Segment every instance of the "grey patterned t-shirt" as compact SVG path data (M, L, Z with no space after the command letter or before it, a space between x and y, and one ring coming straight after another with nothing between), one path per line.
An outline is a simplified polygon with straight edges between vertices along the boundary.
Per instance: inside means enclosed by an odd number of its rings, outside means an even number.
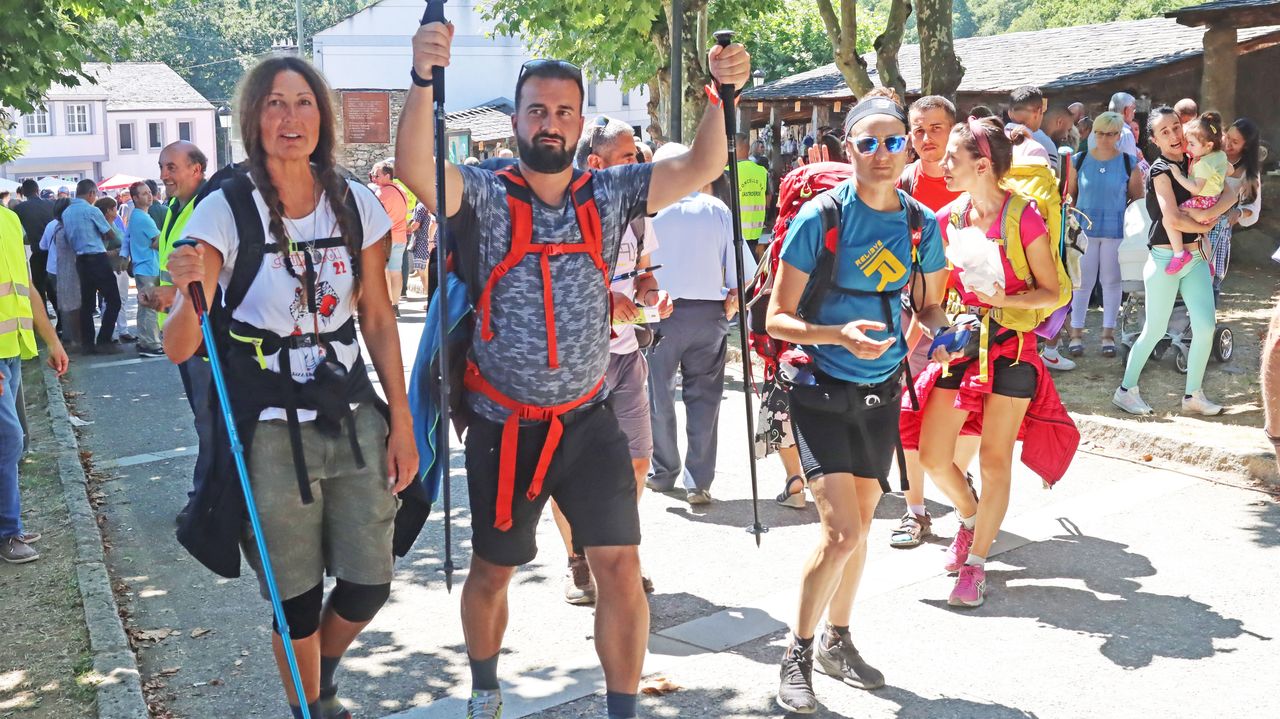
M550 368L539 254L530 254L495 284L490 301L492 340L485 342L478 323L470 354L486 380L506 396L523 403L541 406L559 405L579 399L603 376L608 365L610 332L608 298L601 273L587 252L550 256L553 301L559 368ZM461 208L449 221L451 243L460 248L461 273L470 287L472 300L477 299L494 267L505 257L511 246L511 224L504 183L493 171L461 165L464 188ZM593 191L602 226L604 260L612 277L615 270L621 239L632 219L645 215L652 168L651 164L618 166L593 173ZM533 198L533 243L583 243L574 207L567 190L561 207L551 207ZM509 411L478 393L467 393L468 405L481 416L495 422L505 421ZM603 389L585 407L605 397Z

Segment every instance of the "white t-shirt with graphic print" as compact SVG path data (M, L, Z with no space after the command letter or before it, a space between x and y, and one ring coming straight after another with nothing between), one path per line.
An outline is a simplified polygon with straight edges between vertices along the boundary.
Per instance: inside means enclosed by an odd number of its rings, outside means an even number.
M316 267L315 296L316 314L312 314L304 294L305 258L301 250L291 253L291 259L297 278L290 274L280 253L265 253L263 264L241 303L232 314L235 319L282 336L336 331L354 315L355 307L350 255L345 247L323 248L323 259ZM183 237L205 241L223 255L219 284L225 292L232 276L239 244L234 217L222 190L216 190L198 204L184 228ZM322 194L314 212L304 217L284 220L285 233L293 243L303 247L315 240L338 237L340 231L326 195ZM347 184L355 197L364 231L364 248L368 247L382 239L391 230L391 223L379 200L362 184L351 182ZM290 364L293 378L300 382L310 381L323 355L321 348L309 347L290 350ZM349 370L359 354L358 342L332 344L336 358ZM268 244L274 241L268 228L268 211L260 193L255 189L253 196ZM283 408L268 408L261 413L260 420L285 419ZM280 373L279 352L265 356L267 369ZM316 415L314 411L299 410L299 421L312 421ZM362 267L362 275L370 270Z
M629 225L621 241L615 272L616 276L635 270L638 262L638 241ZM612 326L617 336L611 339L609 350L611 354L625 355L640 350L635 334L635 324L626 323ZM651 254L658 246L658 241L651 218L646 217L642 220L644 224L644 254ZM632 277L612 283L611 290L627 297L634 297L634 287L636 278ZM636 297L640 302L643 298Z

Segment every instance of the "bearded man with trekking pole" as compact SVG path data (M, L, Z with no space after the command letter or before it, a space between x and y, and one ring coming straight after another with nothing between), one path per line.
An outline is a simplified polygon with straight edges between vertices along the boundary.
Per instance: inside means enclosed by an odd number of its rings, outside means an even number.
M462 616L472 676L469 718L500 717L502 703L496 666L509 613L507 590L516 568L535 558L535 527L548 498L555 498L585 554L597 584L596 644L606 679L609 717L633 717L649 625L637 549L640 539L635 479L627 440L605 398L604 377L609 355L609 283L615 270L620 241L630 221L663 208L719 176L727 160L721 108L707 109L690 153L662 162L613 166L599 171L574 171L571 160L583 127L584 80L578 67L556 59L525 62L516 81L513 126L520 150L519 163L496 172L446 163L443 192L438 192L432 171L437 149L432 130L433 67L449 67L454 26L438 21L425 23L413 36L412 83L400 121L396 153L402 181L446 221L454 270L465 282L475 311L474 336L468 343L462 381L467 416L466 462L473 530L473 555L462 597ZM741 46L715 47L707 60L713 78L739 86L750 78L749 56Z

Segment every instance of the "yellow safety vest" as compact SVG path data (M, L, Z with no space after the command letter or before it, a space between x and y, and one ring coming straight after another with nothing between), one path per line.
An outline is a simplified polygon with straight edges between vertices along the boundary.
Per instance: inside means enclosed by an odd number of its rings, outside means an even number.
M26 361L38 355L34 333L33 310L30 298L29 271L23 240L23 230L18 216L9 209L0 207L0 358L6 359L16 357Z
M174 211L179 201L178 197L171 198L166 204L169 209L159 238L158 249L159 283L162 286L173 285L167 269L167 261L174 248L174 243L182 237L182 233L195 205L194 197L179 211ZM157 313L158 326L163 327L167 317L167 313ZM201 188L197 188L197 196L203 187L203 182Z
M763 233L766 213L766 199L769 176L768 170L752 160L742 160L737 162L739 190L740 220L743 238L747 241L757 241Z
M415 208L418 201L415 195L409 190L405 184L398 179L394 179L393 182L404 194L406 199L406 223L412 223Z

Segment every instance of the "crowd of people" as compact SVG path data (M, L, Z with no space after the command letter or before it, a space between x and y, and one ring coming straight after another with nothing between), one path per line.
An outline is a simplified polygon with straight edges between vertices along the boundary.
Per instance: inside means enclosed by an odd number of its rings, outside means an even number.
M414 424L424 422L406 385L396 318L409 274L444 299L452 286L434 287L436 262L447 262L471 312L458 375L473 550L460 604L472 685L467 717L497 719L503 708L497 665L509 616L507 589L517 568L535 559L537 520L550 502L566 551L565 601L596 606L595 643L606 678L608 717L633 718L649 626L638 502L644 491L680 491L691 505L710 504L730 322L757 258L771 283L760 330L779 350L765 360L777 377L777 429L766 442L780 453L787 477L778 504L818 508L819 540L804 566L776 701L789 712L816 712L813 669L868 690L886 680L856 649L851 625L874 513L896 464L904 480L905 515L888 540L896 548L919 547L935 530L924 500L926 477L953 503L958 521L943 567L957 576L949 605L979 607L987 594L985 567L1009 503L1016 441L1025 444L1020 460L1051 485L1065 475L1079 438L1050 377L1084 353L1084 321L1097 283L1104 307L1099 353L1114 358L1124 210L1140 200L1152 219L1145 279L1146 319L1113 400L1124 412L1150 414L1136 382L1180 295L1194 328L1183 412L1220 414L1201 386L1233 227L1257 221L1261 197L1258 128L1244 117L1229 124L1185 100L1136 124L1134 99L1121 92L1094 118L1081 103L1051 107L1037 87L1017 88L1000 114L980 106L963 115L945 97L925 96L906 107L892 90L872 90L849 110L841 128L814 134L814 152L792 152L799 173L815 162L839 163L840 183L793 204L759 161L768 148L742 134L727 158L722 102L715 88L691 146L665 143L649 156L628 125L606 117L584 122L582 72L567 62L540 59L523 65L515 89L517 156L447 165L443 195L435 182L431 72L450 63L452 26L431 22L414 34L412 81L401 117L395 156L373 166L366 183L343 175L335 162L336 122L329 89L315 67L293 56L266 59L245 75L238 99L246 162L211 173L201 148L181 141L163 149L157 183L139 182L111 198L86 179L63 197L45 198L31 181L14 210L0 209L6 280L21 292L0 293L0 417L6 424L0 480L0 550L11 563L38 557L16 514L17 479L9 423L17 362L35 355L34 331L50 346L50 365L65 372L66 348L111 355L132 340L141 356L166 356L178 365L201 442L187 505L178 516L178 538L206 567L235 577L243 550L267 598L277 587L304 692L295 692L280 631L271 639L294 717L350 718L337 693L341 656L389 598L395 565L421 528L431 475L421 470ZM200 287L209 306L269 558L260 556L243 520L244 506L191 292ZM1059 248L1074 228L1014 182L1029 177L1089 218L1088 243L1073 277ZM708 52L714 82L742 87L750 77L749 54L738 44ZM136 336L118 321L131 276L138 296ZM686 413L686 452L680 455L676 418L677 376ZM770 251L766 216L776 204L787 215ZM31 253L19 274L10 238L24 236ZM757 251L736 257L733 222ZM438 217L446 218L450 256L440 258ZM983 263L951 253L962 246L986 248ZM739 162L740 187L727 187L725 162ZM382 386L376 393L364 365L366 352ZM45 295L57 311L57 330L47 321Z

